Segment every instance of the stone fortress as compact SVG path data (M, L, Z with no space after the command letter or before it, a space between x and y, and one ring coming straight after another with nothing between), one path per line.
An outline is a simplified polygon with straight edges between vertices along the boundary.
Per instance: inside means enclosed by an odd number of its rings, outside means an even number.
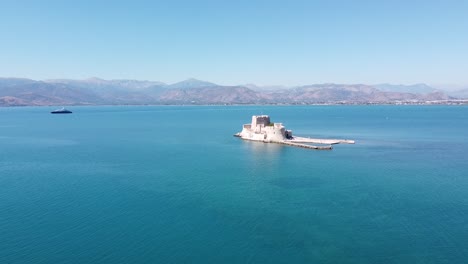
M319 139L300 137L293 136L292 131L285 128L282 123L272 123L268 115L262 115L256 116L254 115L250 124L244 124L241 132L234 135L235 136L246 140L259 141L266 143L276 143L300 147L312 149L332 149L331 145L343 143L352 144L356 143L352 140L334 139ZM321 146L310 145L310 143L315 144L321 144Z

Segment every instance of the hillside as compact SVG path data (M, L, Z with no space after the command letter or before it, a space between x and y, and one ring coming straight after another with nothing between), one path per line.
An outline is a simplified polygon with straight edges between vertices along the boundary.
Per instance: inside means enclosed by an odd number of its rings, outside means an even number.
M400 101L427 101L452 99L449 96L426 85L420 85L404 87L402 85L394 86L386 84L385 92L376 86L360 84L317 84L288 88L266 89L253 89L255 85L243 86L223 86L208 82L192 79L169 85L161 82L130 80L105 80L97 78L82 80L67 80L63 79L40 81L16 78L0 78L0 106L13 106L70 105L113 105L130 104L134 105L149 104L299 104L322 103L390 103ZM414 93L401 91L411 91L411 87L416 88Z

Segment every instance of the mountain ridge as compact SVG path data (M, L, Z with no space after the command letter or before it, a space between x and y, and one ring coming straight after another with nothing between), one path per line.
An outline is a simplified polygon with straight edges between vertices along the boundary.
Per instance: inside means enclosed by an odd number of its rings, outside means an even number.
M129 104L133 105L152 104L303 104L326 103L389 103L403 101L411 101L416 102L454 99L443 92L424 84L407 85L409 86L385 84L386 88L379 89L378 85L356 84L341 84L331 83L303 85L289 88L281 86L270 86L276 89L262 89L255 85L241 85L227 86L199 80L192 78L172 84L154 81L126 80L106 80L95 77L83 80L63 79L54 79L39 81L23 78L0 78L0 106L22 106L29 105L33 106L50 105L112 105ZM419 87L418 92L406 92L412 87Z

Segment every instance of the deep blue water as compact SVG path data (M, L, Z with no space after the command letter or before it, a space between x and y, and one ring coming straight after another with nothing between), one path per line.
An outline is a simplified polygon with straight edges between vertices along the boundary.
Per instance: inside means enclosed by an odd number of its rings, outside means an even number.
M453 106L153 106L122 107L73 107L72 115L51 115L49 107L0 108L0 263L426 263L466 263L468 256L468 107ZM252 114L269 114L274 122L282 122L297 135L305 136L356 139L356 145L338 145L331 151L317 151L292 147L243 141L231 135L241 130L242 123L249 123Z

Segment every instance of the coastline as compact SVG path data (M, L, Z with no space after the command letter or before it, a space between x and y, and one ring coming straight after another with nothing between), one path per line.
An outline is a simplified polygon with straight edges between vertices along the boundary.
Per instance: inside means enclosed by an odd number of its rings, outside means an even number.
M296 106L301 105L305 106L309 105L311 106L315 105L322 106L331 105L329 106L344 105L414 105L468 105L468 99L453 99L449 100L421 101L401 101L375 102L371 101L367 102L340 101L332 102L308 102L286 103L215 103L199 103L195 102L185 103L169 103L139 104L90 104L82 103L74 104L74 103L29 105L30 104L18 105L0 105L0 107L8 108L9 107L41 107L64 106Z

